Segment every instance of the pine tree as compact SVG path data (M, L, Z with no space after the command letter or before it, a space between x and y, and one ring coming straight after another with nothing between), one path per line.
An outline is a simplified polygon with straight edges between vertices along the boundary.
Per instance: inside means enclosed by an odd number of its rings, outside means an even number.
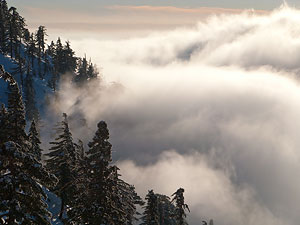
M28 144L28 138L25 132L26 121L25 118L24 107L21 94L17 83L14 81L14 82L9 84L8 101L8 117L9 123L7 129L7 130L10 140L15 142L22 146L24 144Z
M25 21L23 17L20 16L15 7L11 7L9 10L9 46L11 57L16 57L19 51L20 45L21 44L20 40L22 37L25 25Z
M39 77L43 78L41 68L41 61L43 57L45 57L45 40L46 42L45 36L47 36L46 32L46 28L43 26L39 26L39 27L35 35L35 39L37 48L38 68Z
M8 53L8 45L7 45L9 38L9 17L10 17L8 9L7 2L4 0L0 0L0 22L1 20L0 27L0 49L2 52L3 53Z
M70 132L67 118L67 114L63 114L64 120L60 124L60 125L57 129L57 137L54 142L49 143L53 146L48 150L50 151L46 156L50 157L46 161L46 166L58 179L58 183L53 190L62 200L61 206L61 210L59 216L60 220L65 210L65 205L72 201L72 197L74 190L74 186L75 174L74 174L76 163L76 154L71 132Z
M154 190L150 190L146 196L145 198L146 200L146 204L144 207L144 212L142 218L143 223L140 225L155 225L159 224L159 216L158 203L158 199L157 195L152 191Z
M164 195L156 194L158 198L158 204L159 220L159 224L164 225L176 225L176 221L174 215L176 214L175 209L176 209L175 207L170 200L170 198L169 197Z
M112 174L112 175L108 181L111 182L113 202L115 208L120 209L118 210L114 210L112 216L113 214L113 218L114 224L127 224L129 225L134 224L132 223L138 219L135 217L136 211L136 205L143 205L144 203L140 197L139 197L135 191L135 187L131 185L120 179L121 175L119 173L119 168L116 166L111 166Z
M25 84L24 93L25 91L25 111L26 119L30 121L32 121L33 119L37 122L39 118L39 114L38 110L36 106L35 95L36 94L35 91L33 83L32 74L29 64L27 66L27 70Z
M90 59L87 70L87 76L89 80L97 78L99 73L97 69L97 66L92 63Z
M109 168L109 164L112 160L111 151L112 146L109 141L109 132L107 128L107 124L103 121L98 122L98 128L92 142L88 143L89 149L87 153L88 157L88 162L89 172L88 176L90 181L88 189L89 195L88 194L89 202L90 206L88 207L89 215L89 223L96 224L114 224L113 217L114 212L114 208L112 196L112 189L111 182L110 178L112 174L112 170Z
M35 158L24 148L13 142L7 142L0 147L0 213L0 218L1 224L28 224L43 225L50 224L50 212L47 211L46 196L41 186L42 184L50 188L56 181L55 177L51 176Z
M87 61L86 57L83 58L78 60L77 71L77 75L75 78L75 82L80 85L82 85L86 83L88 81L94 79L98 77L99 73L95 64L94 66L90 59L89 62Z
M139 204L140 199L135 192L134 187L128 184L119 178L118 167L110 165L112 161L111 150L112 146L109 141L109 133L107 125L103 120L98 123L98 129L92 141L88 144L89 150L85 159L81 161L82 163L78 173L79 177L77 180L77 189L74 201L68 212L69 224L73 222L81 224L103 224L118 225L131 224L134 219L134 215L136 210L135 204Z
M175 202L176 210L176 216L175 216L177 224L180 225L186 225L188 224L185 219L186 218L186 214L185 212L186 208L189 212L190 211L188 206L184 201L184 195L183 197L184 190L183 188L179 188L176 192L171 195L175 197L173 197L172 202Z
M69 40L68 42L67 40L66 44L63 49L64 60L63 65L62 73L70 72L71 73L75 73L75 72L77 65L77 58L75 57L75 53L71 48Z
M28 61L31 62L31 66L30 66L33 70L34 66L34 62L36 49L35 40L33 34L30 34L30 35L27 41L25 41L25 47L26 45L25 54L27 55L28 59ZM29 62L28 65L26 66L29 66Z
M55 53L55 45L53 41L52 40L49 46L48 44L48 48L47 51L46 51L49 56L53 58Z
M35 120L32 120L32 122L29 131L29 141L31 145L29 150L32 155L34 155L37 160L38 161L40 162L41 161L42 149L40 147L41 142L39 138L39 134L36 127Z

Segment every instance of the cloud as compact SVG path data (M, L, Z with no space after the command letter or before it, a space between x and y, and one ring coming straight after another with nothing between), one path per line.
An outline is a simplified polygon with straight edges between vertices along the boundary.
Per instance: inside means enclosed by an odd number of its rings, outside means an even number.
M119 164L121 170L127 171L125 179L134 184L138 190L142 190L145 194L150 189L159 190L163 193L170 195L178 189L178 181L185 190L185 200L191 210L191 214L188 213L188 222L191 224L200 224L200 221L205 220L214 219L215 224L255 224L264 225L268 224L277 225L286 223L275 217L268 210L257 203L255 199L255 193L250 187L246 186L239 188L233 186L227 174L220 170L212 168L207 163L208 159L197 152L185 157L173 151L165 151L160 157L159 161L154 164L145 167L136 165L131 161L125 161Z
M59 112L67 112L71 118L74 136L83 138L86 142L91 139L97 122L103 119L107 121L111 132L111 141L114 147L113 156L122 169L121 174L129 181L135 184L140 194L145 195L146 190L153 188L156 192L169 195L181 186L185 188L187 200L191 207L190 224L199 224L199 218L216 218L216 224L246 225L259 224L269 225L298 224L299 218L298 207L300 200L300 183L298 179L300 168L300 142L299 138L300 122L300 95L299 78L300 44L299 39L300 11L286 6L265 15L258 15L247 12L237 15L217 15L190 28L179 28L172 31L156 32L146 36L111 40L98 40L90 39L72 42L75 49L93 55L93 60L103 67L104 80L88 88L78 89L71 87L66 81L61 88L60 94L53 108ZM86 127L77 124L80 117L86 119Z

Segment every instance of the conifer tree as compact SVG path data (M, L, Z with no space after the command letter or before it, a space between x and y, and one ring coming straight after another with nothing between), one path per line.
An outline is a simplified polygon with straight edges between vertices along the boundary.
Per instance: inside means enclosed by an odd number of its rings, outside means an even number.
M88 173L89 181L90 179L88 190L89 192L88 201L90 205L88 208L89 214L89 223L96 224L113 224L113 218L114 210L119 210L114 208L112 196L112 189L111 182L110 178L112 174L112 170L109 168L109 164L112 160L111 151L112 146L109 141L109 132L107 128L107 124L103 121L98 122L98 129L92 141L88 145L90 150L87 152L88 158L88 165L89 169Z
M184 193L184 189L183 188L179 188L176 192L171 195L175 197L173 197L172 202L174 202L176 207L175 212L176 212L176 216L175 216L177 224L180 225L187 225L186 219L185 221L186 215L185 210L188 209L186 210L190 211L188 206L189 205L185 204L183 193Z
M42 58L46 55L44 54L45 52L45 36L47 35L46 32L46 28L43 26L39 26L39 27L35 35L35 39L37 48L38 68L38 72L40 77L42 78L43 77L41 69L41 62Z
M169 197L164 195L156 194L158 198L158 202L159 220L159 224L164 225L176 225L175 214L176 214L175 209L176 209L175 207L170 200L170 198Z
M67 41L63 49L64 59L62 73L71 72L69 73L74 73L76 69L77 65L77 58L75 57L75 53L71 48L70 43L71 42Z
M7 3L5 0L0 0L0 22L1 20L0 27L0 49L2 52L3 53L8 53L8 47L9 33L8 34L9 26L9 13Z
M66 204L72 200L72 196L74 188L73 182L75 178L74 170L75 170L76 157L75 148L73 142L72 135L70 131L67 116L65 113L63 114L64 120L60 124L60 125L57 129L57 136L54 141L49 143L53 146L48 150L50 151L46 156L50 157L46 161L46 167L58 178L58 182L56 186L53 190L61 199L61 210L59 216L61 220L63 213L65 209Z
M60 220L61 219L67 203L71 202L74 189L74 184L75 174L74 174L76 162L76 154L71 132L70 133L67 117L65 113L63 114L64 120L60 124L60 125L56 130L58 135L53 142L49 143L53 146L48 150L50 151L46 156L50 157L46 161L46 166L58 179L58 183L53 190L61 199L61 210L59 216Z
M110 165L112 161L111 150L112 146L109 141L109 133L107 125L103 120L98 123L98 129L92 141L88 144L89 150L85 159L81 161L82 163L78 171L77 188L76 194L74 198L75 200L70 208L68 212L69 221L70 225L73 222L83 224L105 224L116 225L133 224L136 209L135 205L139 203L141 200L137 195L133 187L120 179L120 175L116 166L112 166Z
M9 46L11 57L16 57L16 56L19 51L20 45L21 44L20 39L22 38L23 32L25 26L25 22L24 18L20 16L15 7L11 7L9 10Z
M27 66L27 70L25 84L24 92L25 96L25 111L26 119L30 121L31 121L34 119L36 121L38 121L39 117L39 113L37 107L36 108L35 93L36 95L33 83L32 72L31 72L29 64Z
M25 132L26 121L25 118L24 107L21 94L17 83L15 82L11 83L11 81L9 85L8 100L8 117L9 123L7 127L7 131L10 138L10 141L14 141L14 142L19 144L20 145L28 144L28 138Z
M54 176L51 176L35 158L24 148L13 142L7 142L0 147L0 213L0 221L4 224L21 224L50 225L50 218L51 214L47 211L46 196L41 186L42 185L49 187L55 184L56 180Z
M40 162L41 161L42 149L40 147L41 142L39 138L39 134L37 130L35 120L32 120L32 122L29 131L29 141L31 145L29 150L32 155L34 155L37 160L38 161Z
M144 207L144 212L142 218L143 223L140 225L155 225L159 224L159 216L158 203L158 199L157 195L152 191L154 190L150 190L146 196L145 198L146 200L146 204Z
M53 58L54 57L55 49L55 45L53 41L52 40L49 46L48 44L48 48L47 51L46 51L49 56Z
M25 41L25 45L26 49L25 48L25 53L27 56L28 60L31 64L30 66L33 70L34 66L34 63L36 48L35 42L33 34L30 34L29 39ZM28 65L26 66L29 66L29 63L27 63Z

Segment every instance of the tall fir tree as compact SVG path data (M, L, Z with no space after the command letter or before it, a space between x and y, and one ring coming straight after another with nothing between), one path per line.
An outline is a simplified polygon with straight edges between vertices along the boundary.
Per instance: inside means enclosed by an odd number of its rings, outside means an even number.
M25 118L24 107L21 94L17 83L15 82L9 84L8 101L8 117L9 123L7 129L8 134L10 138L10 141L14 141L14 142L19 144L20 145L28 144L28 138L25 132L26 121Z
M159 220L159 224L164 225L176 225L175 215L176 215L175 209L177 208L171 202L169 197L164 195L156 194L158 198L158 202Z
M159 216L158 201L158 197L154 192L153 190L149 190L148 193L145 198L146 200L146 204L144 207L144 212L142 217L142 221L141 225L155 225L159 224Z
M29 136L30 147L29 151L39 162L41 161L42 151L43 151L40 146L41 142L39 137L39 133L38 133L36 125L35 120L32 120L31 125L29 131L28 138Z
M8 9L7 2L4 0L0 0L0 22L1 20L0 27L0 49L2 52L3 53L8 53L8 49L9 31L9 17L10 17Z
M175 212L176 212L176 216L175 216L177 224L180 225L185 225L189 224L186 222L186 215L185 210L186 210L190 211L188 206L189 205L185 204L184 197L183 192L184 194L184 190L183 188L179 188L176 192L172 194L173 197L172 202L174 202L176 207Z
M83 160L78 173L79 176L77 184L77 189L75 197L75 201L68 212L70 225L73 222L81 224L104 224L117 225L132 224L136 210L135 204L139 204L141 200L137 195L133 187L120 179L120 175L117 167L111 165L112 159L111 150L112 146L109 141L109 133L107 125L103 120L98 123L98 128L92 141L88 144L89 150Z
M74 173L76 164L76 152L71 133L68 124L67 116L64 112L63 116L64 118L56 130L58 136L55 139L55 141L49 143L53 146L49 150L50 152L45 155L50 158L46 160L46 166L58 179L58 183L53 190L61 199L61 208L59 216L60 220L61 219L65 210L65 206L72 201L72 197L74 189L74 185L75 175Z
M98 129L92 141L88 145L90 150L87 152L88 158L88 165L89 169L88 174L90 180L88 190L89 194L88 197L88 201L90 205L88 208L89 214L89 223L96 224L114 224L113 213L114 215L114 210L119 210L114 208L112 196L112 183L110 179L113 171L109 168L109 164L112 160L112 154L111 150L112 146L109 141L109 133L107 125L103 120L98 123Z
M37 121L39 120L39 112L36 106L35 94L36 96L34 85L32 72L29 64L27 64L27 68L25 84L24 88L25 106L25 111L26 119L30 121L34 120Z

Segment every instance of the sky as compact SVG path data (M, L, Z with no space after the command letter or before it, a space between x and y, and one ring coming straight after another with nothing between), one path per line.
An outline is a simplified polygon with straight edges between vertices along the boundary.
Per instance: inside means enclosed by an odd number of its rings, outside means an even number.
M55 1L17 0L11 0L10 3L17 7L27 20L28 27L33 31L40 25L45 25L49 32L49 40L54 40L59 36L64 35L66 39L75 38L81 38L80 34L84 32L84 36L96 35L97 34L103 38L108 37L113 37L128 36L128 32L133 33L145 34L152 30L160 30L173 29L180 26L191 26L211 15L229 13L239 13L245 10L250 10L255 9L258 13L262 13L278 7L282 4L282 0L239 1L231 0L226 1L210 0L204 0L200 1L192 0L183 1L179 0L170 1L170 0L159 1L135 0L131 1L125 0L115 0L111 1L95 0L88 1L88 5L86 1L72 0ZM289 0L289 5L300 6L299 1L293 0Z
M113 5L136 6L148 5L151 6L169 6L189 8L210 7L235 8L242 9L249 8L269 10L273 9L279 6L283 1L281 0L243 0L245 1L229 0L224 1L218 0L184 0L186 1L178 0L165 0L161 1L155 0L112 0L108 1L102 0L89 0L88 3L84 1L80 0L62 0L64 1L56 0L49 1L41 0L43 1L35 0L26 0L26 2L19 0L13 0L12 2L16 5L22 7L26 6L45 7L56 8L56 7L68 9L72 10L73 9L87 11L91 10L93 11L98 7L108 6ZM288 3L293 6L298 6L300 5L299 1L295 0L287 0Z

